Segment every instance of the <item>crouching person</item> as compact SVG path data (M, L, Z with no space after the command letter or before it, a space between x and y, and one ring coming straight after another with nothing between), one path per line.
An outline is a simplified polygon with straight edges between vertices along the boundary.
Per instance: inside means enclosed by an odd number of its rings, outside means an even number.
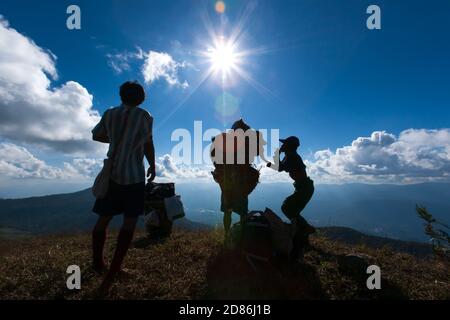
M275 156L275 165L270 162L266 165L280 172L284 171L288 173L290 177L294 180L294 186L295 190L293 194L287 197L282 204L281 210L296 228L296 232L293 241L293 248L290 257L290 262L295 262L303 258L303 254L304 250L308 244L309 235L315 232L315 228L307 223L307 222L300 214L312 197L314 190L313 180L308 177L306 171L306 167L297 151L300 143L298 138L293 136L286 139L281 139L282 146ZM279 155L284 152L284 157L280 162Z
M93 210L99 216L92 233L93 269L100 274L107 272L99 290L99 294L106 294L120 271L122 263L132 241L138 217L144 213L145 182L146 174L143 160L145 156L150 166L146 175L151 182L155 176L155 159L152 135L152 128L153 118L145 109L138 107L145 99L145 93L143 87L135 82L126 82L120 88L121 105L107 110L98 124L92 131L94 140L105 143L109 143L108 157L113 162L108 189L106 196L96 200ZM113 258L108 269L104 259L103 252L106 236L106 230L113 216L124 214L124 220L117 239L117 244Z

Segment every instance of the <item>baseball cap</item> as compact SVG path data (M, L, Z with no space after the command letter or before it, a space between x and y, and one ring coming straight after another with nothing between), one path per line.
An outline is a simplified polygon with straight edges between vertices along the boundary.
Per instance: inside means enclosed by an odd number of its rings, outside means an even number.
M300 146L300 142L298 138L294 136L291 136L285 139L279 139L279 140L281 143L293 148L298 148Z

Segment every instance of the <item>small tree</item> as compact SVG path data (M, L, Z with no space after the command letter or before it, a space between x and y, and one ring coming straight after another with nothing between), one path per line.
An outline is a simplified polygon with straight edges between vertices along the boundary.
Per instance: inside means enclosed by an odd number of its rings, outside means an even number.
M436 256L446 259L450 259L450 237L447 230L450 230L449 226L435 219L428 211L425 207L416 204L416 210L420 218L424 220L425 232L426 235L430 236L430 240L432 244L433 252Z

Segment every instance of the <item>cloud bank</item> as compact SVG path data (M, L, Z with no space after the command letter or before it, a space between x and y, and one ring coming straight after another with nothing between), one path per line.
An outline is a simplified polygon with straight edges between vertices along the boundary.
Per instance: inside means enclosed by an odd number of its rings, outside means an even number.
M450 129L429 130L425 129L409 129L401 132L398 136L384 131L377 131L366 137L358 137L349 145L338 148L334 152L328 149L315 152L313 159L305 161L309 175L318 183L393 183L398 184L428 182L450 182ZM200 179L212 181L210 172L214 167L177 165L169 154L158 159L157 170L159 177L174 180L196 180ZM264 166L259 166L261 176L260 183L283 182L292 182L287 173L278 173Z
M339 148L334 152L330 150L323 150L315 153L314 160L307 163L312 176L323 182L335 182L339 183L352 182L387 183L411 183L431 181L450 181L450 129L431 130L421 129L409 129L400 133L398 137L384 131L373 132L369 137L360 137L354 140L350 145Z
M329 149L317 151L312 160L306 161L308 173L317 183L350 183L354 182L367 183L393 183L398 184L428 182L437 182L441 181L450 182L450 129L429 130L425 129L409 129L401 132L398 136L384 131L377 131L366 137L359 137L353 140L351 144L337 149L333 152ZM213 169L212 167L177 166L169 155L159 158L158 176L168 178L173 180L178 179L188 180L197 179L208 179L212 181L210 173ZM261 175L260 179L261 183L282 182L292 182L286 173L278 173L264 166L259 166Z
M350 145L344 146L333 151L327 149L316 152L313 160L305 161L309 175L318 183L347 183L351 182L372 183L413 183L437 181L450 182L450 129L431 130L419 129L409 129L400 133L398 137L384 131L373 132L369 137L358 137ZM62 168L53 167L38 159L26 149L9 143L0 143L0 175L19 178L69 179L74 177L90 179L96 176L102 165L101 159L94 159L76 158L70 162L65 162ZM169 154L158 158L156 162L158 181L191 182L212 182L212 166L178 165ZM279 173L260 165L261 183L280 182L292 182L286 173Z
M26 148L10 143L0 143L0 177L5 177L17 179L25 179L30 178L52 180L50 179L61 180L80 179L93 180L101 169L103 164L103 160L90 158L75 158L68 162L63 162L63 166L59 167L49 165L44 161L39 159ZM156 159L156 170L159 181L170 181L174 182L193 181L213 181L210 172L213 168L196 166L179 166L175 164L171 156L167 154Z
M91 179L98 173L102 165L102 161L97 159L76 158L69 162L64 162L63 167L61 168L49 165L43 161L37 158L27 149L11 143L0 143L0 177L5 177L17 179L25 179L29 178L50 180L55 179L61 180L64 179Z
M58 76L55 64L56 58L52 53L41 48L28 38L9 26L7 21L0 17L0 134L2 138L15 142L35 145L67 154L94 152L99 150L98 145L91 141L90 131L100 118L98 112L92 108L92 96L81 84L70 80L58 88L51 87L52 80L56 80Z

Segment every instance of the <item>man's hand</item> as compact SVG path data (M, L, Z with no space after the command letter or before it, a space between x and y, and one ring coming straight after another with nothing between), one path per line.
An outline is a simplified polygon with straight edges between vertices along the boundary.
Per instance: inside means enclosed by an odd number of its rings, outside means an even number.
M155 154L153 140L151 137L147 142L144 147L144 153L149 164L149 168L147 171L147 177L149 182L152 182L155 178L156 175L155 170Z
M149 182L150 182L154 181L155 177L156 177L155 166L150 166L147 171L147 177Z

